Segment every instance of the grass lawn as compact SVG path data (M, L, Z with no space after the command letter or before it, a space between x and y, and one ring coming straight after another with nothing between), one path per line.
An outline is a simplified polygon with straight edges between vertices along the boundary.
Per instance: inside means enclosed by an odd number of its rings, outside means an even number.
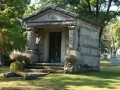
M34 80L26 80L18 78L3 78L2 73L7 72L9 67L0 67L0 90L120 90L120 69L113 68L108 61L104 60L101 60L101 71L99 72L90 72L78 74L51 74L44 77L39 77L38 79Z

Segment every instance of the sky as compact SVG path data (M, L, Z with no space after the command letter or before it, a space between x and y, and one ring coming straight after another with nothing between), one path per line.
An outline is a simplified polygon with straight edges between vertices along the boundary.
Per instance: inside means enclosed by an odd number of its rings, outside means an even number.
M32 4L38 1L39 0L31 0L31 4Z

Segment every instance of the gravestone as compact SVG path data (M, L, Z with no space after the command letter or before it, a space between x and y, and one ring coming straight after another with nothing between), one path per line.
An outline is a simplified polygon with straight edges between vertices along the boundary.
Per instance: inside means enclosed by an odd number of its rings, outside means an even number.
M108 58L107 54L103 54L102 56L102 60L107 60Z
M113 66L120 66L120 56L115 56L117 57L111 57L110 61Z
M112 58L111 56L110 62L112 63L110 64L116 67L120 66L120 56L118 54L117 57L115 52Z

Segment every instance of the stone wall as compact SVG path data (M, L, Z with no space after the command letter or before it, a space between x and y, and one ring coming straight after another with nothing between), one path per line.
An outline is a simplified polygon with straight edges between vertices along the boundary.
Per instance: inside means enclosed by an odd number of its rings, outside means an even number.
M100 62L99 55L99 28L97 28L91 25L84 22L81 23L81 21L79 21L80 30L79 28L78 33L78 37L79 35L78 44L78 50L80 53L80 59L79 59L82 64L83 65L87 65L91 67L97 68L99 69Z

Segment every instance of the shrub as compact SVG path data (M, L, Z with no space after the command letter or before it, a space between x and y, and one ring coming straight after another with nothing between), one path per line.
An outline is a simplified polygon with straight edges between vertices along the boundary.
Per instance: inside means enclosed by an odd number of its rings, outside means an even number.
M20 60L18 58L22 56L21 52L17 52L19 51L15 52L11 52L10 55L9 55L11 60L17 60L15 61Z
M9 55L10 54L2 54L1 57L1 61L2 65L7 66L8 66L12 63L10 62L14 62L10 60Z
M67 51L66 62L73 64L75 64L78 60L79 59L75 56L79 53L75 50L70 49Z
M30 60L26 53L22 53L18 51L17 52L13 52L9 55L11 60L13 60L21 62L25 64L29 63Z
M24 67L23 63L22 63L18 61L11 63L10 67L10 71L16 73L21 72L19 71L23 71L23 67Z

